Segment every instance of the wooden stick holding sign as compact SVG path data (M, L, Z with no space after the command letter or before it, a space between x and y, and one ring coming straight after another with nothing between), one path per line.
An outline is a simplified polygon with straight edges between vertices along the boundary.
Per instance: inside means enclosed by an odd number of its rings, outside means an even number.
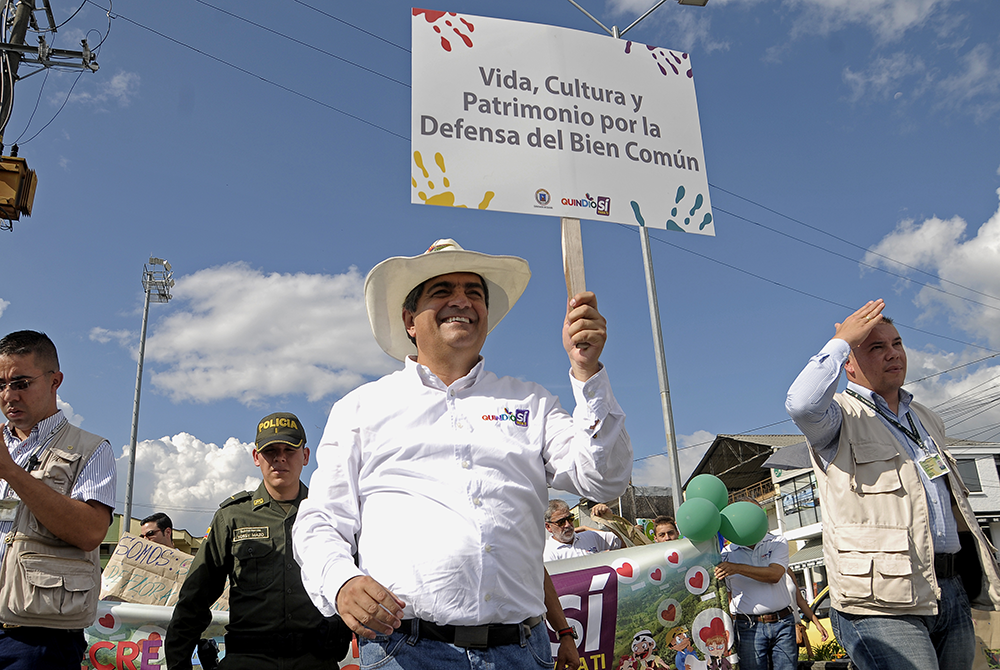
M570 298L577 294L586 290L580 219L561 217L561 231L563 262L568 296ZM581 343L576 346L581 349L589 347L589 343Z

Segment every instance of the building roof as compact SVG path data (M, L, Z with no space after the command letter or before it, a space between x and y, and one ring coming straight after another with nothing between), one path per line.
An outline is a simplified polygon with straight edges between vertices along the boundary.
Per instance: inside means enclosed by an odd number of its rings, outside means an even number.
M774 448L788 446L802 442L805 438L801 435L727 435L719 434L716 438L690 476L688 480L700 474L711 474L720 477L730 491L741 490L770 479L770 471L762 466L771 455Z

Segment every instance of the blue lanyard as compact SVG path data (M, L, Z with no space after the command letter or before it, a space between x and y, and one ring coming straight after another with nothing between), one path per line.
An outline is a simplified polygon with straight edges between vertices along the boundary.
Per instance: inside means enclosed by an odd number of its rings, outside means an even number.
M869 399L859 394L852 389L847 389L846 392L854 397L873 410L896 428L913 442L918 448L927 453L927 450L921 439L918 431L908 410L906 415L910 428L909 430L897 421L896 418L887 413Z

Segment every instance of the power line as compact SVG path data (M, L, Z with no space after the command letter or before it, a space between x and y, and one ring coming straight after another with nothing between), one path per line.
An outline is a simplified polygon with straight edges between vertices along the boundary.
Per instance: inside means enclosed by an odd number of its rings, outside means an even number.
M203 56L284 91L309 101L404 140L409 141L409 138L382 126L287 86L223 59L163 33L119 13L113 13L109 10L104 10L109 12L109 16L113 19L121 19L173 43L188 49Z
M229 11L206 2L206 0L194 0L198 3L234 18L281 37L299 45L303 46L350 65L403 86L407 88L411 88L410 84L399 80L328 51L246 18Z
M322 15L339 22L351 28L397 48L407 53L412 53L409 49L349 22L326 12L301 0L292 0L295 2Z
M890 275L946 295L970 302L992 310L1000 311L1000 307L988 304L949 292L937 286L918 281L906 276L866 262L857 260L848 256L807 241L748 218L734 213L713 205L712 210L724 213L746 222L805 245L860 265L876 271L883 272Z
M774 214L814 231L825 235L857 249L897 264L906 268L933 278L937 280L995 300L1000 300L1000 297L989 294L940 277L914 266L909 265L885 255L870 250L831 233L818 227L811 225L752 200L709 182L709 186L737 198L766 210Z

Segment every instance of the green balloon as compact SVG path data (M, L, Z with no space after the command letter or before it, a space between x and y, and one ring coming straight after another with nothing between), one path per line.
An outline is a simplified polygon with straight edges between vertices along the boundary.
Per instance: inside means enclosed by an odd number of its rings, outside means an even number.
M720 530L724 538L735 544L749 547L757 544L768 531L768 522L766 513L754 503L747 501L740 501L727 506L720 513L721 521Z
M683 536L694 542L699 542L713 538L720 528L720 512L711 501L701 498L692 498L681 504L676 513L676 520L677 528Z
M727 488L721 479L711 474L702 474L693 478L688 484L685 490L686 501L696 498L706 499L712 502L720 512L729 504L729 496Z

